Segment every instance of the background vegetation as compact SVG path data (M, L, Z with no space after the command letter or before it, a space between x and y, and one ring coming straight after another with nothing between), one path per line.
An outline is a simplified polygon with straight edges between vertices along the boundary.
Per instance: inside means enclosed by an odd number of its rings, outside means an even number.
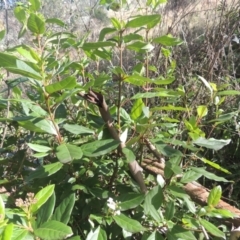
M27 1L2 1L0 36L1 40L0 65L1 69L0 112L0 197L0 225L1 239L189 239L226 239L238 232L231 232L231 225L240 226L237 213L230 205L238 208L239 202L239 110L239 79L240 75L239 54L239 1L173 1L157 0L139 1L115 0L85 1L48 1L31 0ZM202 200L196 191L190 189L196 185L207 194Z

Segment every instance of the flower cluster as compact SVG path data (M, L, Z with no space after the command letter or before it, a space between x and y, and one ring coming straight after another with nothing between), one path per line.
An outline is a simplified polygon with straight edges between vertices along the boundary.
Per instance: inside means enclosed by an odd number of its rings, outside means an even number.
M115 203L114 200L111 198L110 197L107 201L107 205L109 209L109 212L113 214L114 215L120 215L121 213L121 207L118 205L121 203L116 201Z
M34 193L27 193L27 198L26 198L24 202L24 200L20 198L16 199L15 204L18 207L24 209L28 209L31 205L36 203L37 201L38 200L34 197Z

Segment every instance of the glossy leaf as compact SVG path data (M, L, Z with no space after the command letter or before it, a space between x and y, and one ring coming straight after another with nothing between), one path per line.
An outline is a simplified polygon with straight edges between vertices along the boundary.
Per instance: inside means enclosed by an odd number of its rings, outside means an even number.
M59 239L64 239L72 235L73 234L71 228L63 223L53 220L51 220L43 224L37 229L34 232L34 234L38 237L42 239L48 240Z
M90 142L81 146L82 151L84 156L92 157L96 157L104 155L116 149L119 145L119 141L110 139L106 139L108 140L100 140L92 142Z
M36 213L39 209L51 196L53 194L55 185L53 184L48 186L47 186L39 191L35 196L36 201L37 199L36 203L32 204L30 208L31 213Z
M208 205L208 206L212 206L213 207L217 206L217 205L219 202L221 198L222 194L222 190L220 185L215 187L210 191L207 201Z
M145 214L148 214L150 212L150 208L151 206L155 208L157 211L160 208L163 202L164 197L163 195L162 188L159 186L155 186L149 191L145 197L145 200L143 206L144 206L144 210Z
M192 170L203 175L205 177L211 180L226 182L230 182L228 180L222 177L220 177L214 174L207 171L203 168L201 168L191 167Z
M37 152L43 152L43 153L53 150L49 147L37 144L28 143L28 146L33 150Z
M17 228L15 227L13 232L11 240L21 240L25 239L34 240L34 236L26 229Z
M130 115L133 120L137 120L141 115L143 110L144 104L141 98L137 99L136 99L132 107Z
M144 200L144 196L143 194L131 193L126 193L128 194L124 194L117 198L117 200L120 204L118 205L121 207L121 211L125 211L130 209L135 208L140 205L143 201Z
M193 143L201 147L205 147L209 149L213 149L213 150L217 151L223 148L224 146L228 145L231 141L231 139L223 140L225 139L216 139L212 138L208 139L201 137L199 137L199 138L193 141Z
M76 85L76 78L71 76L68 77L60 81L49 85L45 87L46 91L50 94L52 94L52 93L67 89L71 89L75 87Z
M130 218L123 214L119 215L113 216L113 218L118 226L129 232L134 233L140 232L145 230L145 229L139 222L135 220Z
M47 119L37 118L32 121L32 122L36 127L41 129L43 131L50 134L57 135L58 135L56 128L55 128L57 124L55 122L55 126L52 121L51 121Z
M42 205L37 214L37 226L40 227L43 223L47 222L50 218L52 216L55 205L56 199L55 193L53 191L53 193L49 199Z
M189 170L188 171L184 173L180 181L180 182L185 184L191 182L195 181L201 177L203 175L200 173L196 173L195 171Z
M61 163L67 163L73 161L75 159L81 159L83 154L82 149L80 147L70 144L64 143L60 145L56 148L56 155L58 159Z
M132 162L137 159L136 158L136 157L134 153L131 149L125 147L125 148L122 149L123 152L126 158L127 162L128 163Z
M31 172L27 178L28 181L30 181L37 178L44 178L52 175L57 172L62 168L63 164L59 162L55 162L57 163L48 164L44 166L41 166L35 170Z
M226 239L225 238L225 234L213 224L204 219L200 219L200 224L210 233L214 236L222 238Z
M76 135L81 134L94 134L94 131L90 129L83 126L78 125L74 124L65 124L64 123L63 128L66 130L71 133Z
M107 239L107 236L105 231L99 226L94 230L91 230L87 236L86 240L103 240Z
M72 193L70 194L62 200L60 204L56 209L51 219L54 220L67 224L69 222L70 218L75 202L75 195L76 194Z

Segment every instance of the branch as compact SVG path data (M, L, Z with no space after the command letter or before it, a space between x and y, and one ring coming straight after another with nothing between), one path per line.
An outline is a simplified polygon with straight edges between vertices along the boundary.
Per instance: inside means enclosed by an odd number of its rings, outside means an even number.
M113 120L110 114L108 107L104 98L103 95L92 90L90 90L89 93L85 94L78 93L78 95L82 97L89 102L90 102L98 106L99 108L100 113L113 139L120 141L121 143L118 149L120 154L123 155L122 149L125 147L125 143L121 142L121 141L115 128L113 124ZM130 171L132 174L135 180L139 185L140 188L143 193L147 192L147 189L145 185L142 173L142 169L136 160L135 160L128 164Z

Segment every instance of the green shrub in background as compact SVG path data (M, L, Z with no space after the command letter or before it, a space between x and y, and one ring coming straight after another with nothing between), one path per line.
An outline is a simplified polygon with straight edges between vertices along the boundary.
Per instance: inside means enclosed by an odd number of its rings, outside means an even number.
M172 56L172 48L182 44L181 40L170 35L155 36L151 33L161 20L161 16L157 14L138 15L124 21L111 17L111 26L102 29L97 42L89 42L86 37L79 40L72 34L65 31L65 23L55 18L47 19L40 13L41 3L37 0L29 0L29 4L17 6L14 11L15 16L22 26L18 37L24 36L29 31L33 37L30 45L19 45L0 53L0 65L6 72L2 71L2 81L7 87L1 91L0 107L1 113L1 158L0 173L2 177L1 184L7 193L0 196L0 223L1 239L172 239L225 239L228 227L217 228L221 219L235 217L232 213L226 210L216 208L222 194L221 186L213 187L207 200L207 206L202 207L192 201L184 189L185 185L202 177L221 182L229 181L207 170L206 165L227 175L229 171L204 156L205 149L210 149L214 154L231 142L230 136L223 139L210 138L204 133L205 125L209 124L213 133L216 127L231 119L237 112L223 113L220 106L225 100L225 96L239 93L234 90L223 91L214 83L209 82L201 76L196 76L196 81L202 83L207 93L208 99L207 104L200 104L190 101L195 91L187 91L184 85L178 85L175 78L176 64ZM153 158L152 153L165 159L164 178L160 175L155 176L146 172L141 173L139 165L147 158ZM156 46L160 46L165 72L160 73L155 65L151 64L152 54ZM125 70L123 62L125 53L130 52L138 57L131 69ZM147 1L146 8L152 11L165 1ZM209 108L214 109L214 115L209 121L207 117ZM100 1L104 5L113 6L116 1ZM55 33L51 29L52 24L63 28ZM113 66L112 58L117 55L119 63ZM78 59L70 57L72 52L78 52ZM90 64L96 64L95 70L89 71ZM104 63L105 69L101 71L100 63Z

